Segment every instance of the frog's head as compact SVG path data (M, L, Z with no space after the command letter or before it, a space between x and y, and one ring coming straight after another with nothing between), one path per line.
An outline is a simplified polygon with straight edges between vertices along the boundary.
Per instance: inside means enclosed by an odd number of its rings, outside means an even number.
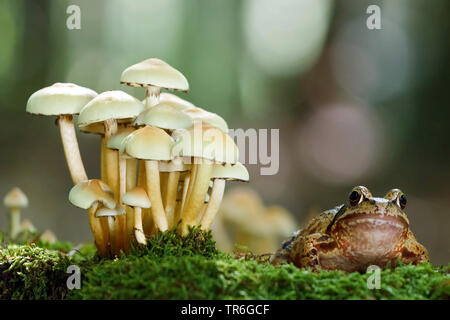
M357 186L352 189L348 197L348 203L342 206L328 227L327 232L333 235L340 245L353 250L355 254L370 255L382 255L393 250L407 235L409 224L408 218L403 210L405 208L407 200L403 192L398 189L392 189L382 198L373 197L369 189L363 186Z

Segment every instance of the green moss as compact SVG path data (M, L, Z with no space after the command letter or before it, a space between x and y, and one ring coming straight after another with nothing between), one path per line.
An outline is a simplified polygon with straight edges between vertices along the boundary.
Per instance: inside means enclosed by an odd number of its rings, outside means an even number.
M177 231L177 226L167 232L158 232L158 234L151 238L147 239L147 245L134 248L131 253L132 256L157 258L171 256L187 256L198 255L206 257L212 257L218 254L219 252L216 248L211 232L207 232L201 231L199 227L193 228L189 228L189 232L187 236L183 238Z
M27 245L22 245L10 244L5 247L0 249L0 299L61 299L65 297L68 291L66 286L66 282L68 275L66 272L68 266L74 264L81 266L88 266L93 264L97 259L94 257L92 245L88 245L81 249L78 254L69 257L60 251L40 247L35 244Z
M405 265L381 271L381 289L369 290L366 285L369 274L348 273L337 271L315 273L306 269L299 269L291 265L275 267L261 259L245 253L240 259L216 251L211 234L192 229L188 238L183 241L181 237L173 231L161 233L150 239L147 246L134 248L129 256L108 260L100 260L96 255L92 245L85 247L75 254L69 257L60 252L32 245L11 245L0 250L0 299L53 299L57 298L82 299L450 299L450 265L436 269L429 263L417 266ZM76 264L81 267L82 281L82 289L67 291L66 280L68 276L65 272L69 264Z
M31 245L32 246L11 245L0 251L0 271L1 275L0 290L0 297L3 299L39 299L60 298L65 296L64 288L59 284L65 280L62 276L68 261L57 251L51 251Z
M172 257L171 256L155 259L145 256L140 258L132 257L110 261L105 261L89 270L82 289L70 293L70 298L81 299L448 299L450 292L448 270L437 272L429 263L418 266L402 266L392 270L381 271L381 290L369 290L366 286L368 275L359 273L329 272L314 273L309 270L301 270L291 265L276 267L250 260L236 260L229 256L219 255L213 258L198 256Z

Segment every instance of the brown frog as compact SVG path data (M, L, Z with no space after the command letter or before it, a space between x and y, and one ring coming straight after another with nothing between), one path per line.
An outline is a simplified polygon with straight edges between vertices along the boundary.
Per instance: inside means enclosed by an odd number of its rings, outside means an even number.
M390 262L392 266L399 260L405 263L416 264L429 261L428 253L425 247L418 243L409 227L409 221L403 210L407 201L405 194L400 189L392 189L382 198L373 197L370 191L365 186L358 186L353 188L349 195L349 203L324 212L310 221L305 228L295 232L291 238L285 241L272 259L272 263L276 265L291 262L298 267L309 267L316 269L355 271L365 271L370 264L384 267Z

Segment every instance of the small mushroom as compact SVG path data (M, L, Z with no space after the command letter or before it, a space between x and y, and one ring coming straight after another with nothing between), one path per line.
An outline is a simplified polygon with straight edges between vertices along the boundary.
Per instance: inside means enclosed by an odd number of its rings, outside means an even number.
M20 224L20 231L23 232L28 232L32 233L38 231L29 219L24 219Z
M81 182L74 186L69 193L69 201L74 205L83 209L88 209L89 221L99 255L103 257L107 256L109 252L108 241L111 231L107 234L104 234L105 230L102 227L99 219L94 216L100 203L101 204L109 208L116 208L116 202L114 199L114 194L107 184L98 179L94 179ZM116 245L111 240L112 245Z
M70 83L56 83L51 86L41 89L31 95L27 102L26 111L31 114L51 116L57 116L57 123L59 127L66 160L74 184L88 179L81 157L73 122L73 115L78 114L85 105L97 95L96 91Z
M132 207L134 207L134 234L136 239L138 243L145 245L146 244L146 240L143 228L142 221L142 208L150 208L151 204L147 194L143 188L139 187L135 187L135 188L125 194L122 199L122 203Z
M145 161L146 185L148 195L152 205L152 213L154 221L159 230L164 231L168 230L168 223L163 204L160 185L159 161L168 161L172 160L171 152L171 148L173 144L173 140L164 130L150 126L146 126L135 131L126 137L122 145L120 153Z
M225 185L225 180L249 181L249 174L246 168L241 163L237 162L237 163L233 165L229 164L222 165L216 164L211 175L211 180L213 180L213 185L209 202L205 210L205 212L200 222L202 229L207 230L209 229L220 207L224 193Z
M57 241L57 237L56 236L52 231L48 230L46 230L40 235L39 239L43 242L49 243L52 244L56 242Z
M11 190L4 198L4 205L10 210L9 215L9 235L13 240L20 233L20 229L21 209L22 209L28 206L28 199L24 193L20 189L16 187Z
M160 94L161 88L172 90L185 91L186 93L189 89L189 85L187 80L183 74L162 60L155 58L151 58L131 66L124 70L121 76L120 83L136 87L146 87L146 107L148 108L158 104L160 99Z
M123 249L120 245L120 241L116 238L119 232L120 231L116 229L116 225L115 220L118 218L116 217L125 215L125 210L123 206L117 204L114 208L104 207L99 208L96 212L96 217L107 217L109 226L110 233L110 237L111 249L112 253L116 255L120 255L120 250Z

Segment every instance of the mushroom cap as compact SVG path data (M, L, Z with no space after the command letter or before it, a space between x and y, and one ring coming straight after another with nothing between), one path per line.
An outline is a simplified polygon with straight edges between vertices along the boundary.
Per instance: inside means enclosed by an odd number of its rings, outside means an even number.
M229 129L227 124L225 120L221 117L215 113L210 112L198 107L195 107L191 108L187 108L182 111L187 114L192 118L194 122L196 121L200 121L204 122L209 125L220 129L221 130L226 133L228 133Z
M118 204L114 208L102 207L97 210L95 215L97 216L95 217L113 216L116 216L125 214L126 212L124 207Z
M170 103L184 109L189 108L194 108L195 106L194 104L186 100L181 98L174 94L165 92L161 92L163 93L160 93L160 102Z
M17 187L13 188L13 190L12 188L4 198L4 205L9 208L24 208L28 206L28 199L26 195L22 192L22 190Z
M56 83L51 86L38 90L29 97L26 108L26 111L31 114L54 116L70 114L78 114L83 107L90 101L97 96L96 92L90 89L71 83Z
M48 230L46 230L40 235L39 239L44 242L51 243L55 243L57 241L57 237L56 236L52 231Z
M126 156L130 156L134 158L148 160L172 160L171 149L174 142L172 138L162 129L151 126L146 126L136 130L130 134L124 139L120 148L120 155L125 154Z
M104 135L105 131L104 124L102 123L95 123L88 125L79 127L80 131L85 132L83 133L88 133Z
M88 209L97 202L101 203L105 206L109 208L114 208L116 205L113 192L107 184L100 180L96 179L89 180L83 181L77 184L70 190L69 195L69 201L74 205L83 209Z
M32 223L29 219L24 219L20 224L20 230L23 231L35 232L36 230L35 226Z
M287 237L291 235L295 231L298 229L297 223L291 213L284 208L278 205L272 205L274 206L267 207L265 211L264 217L272 227L275 234L281 237Z
M224 221L232 225L236 229L246 231L253 234L257 234L261 224L261 216L265 209L262 199L253 189L246 187L236 187L226 194L221 205L221 214Z
M232 180L245 181L245 182L249 181L249 175L248 171L244 165L239 162L233 164L215 164L211 176L211 180L216 178L221 179Z
M122 203L133 207L148 208L152 207L148 196L145 190L141 187L136 187L132 189L133 190L127 192L122 198Z
M107 91L100 94L83 107L78 118L78 126L81 127L104 121L110 119L126 119L135 118L139 113L143 111L145 107L139 100L124 92L119 90L114 90L112 91Z
M134 122L135 126L149 125L161 128L170 130L185 129L190 127L193 125L193 121L191 117L187 114L183 112L181 108L186 109L182 106L168 102L162 102L141 112Z
M121 83L133 86L139 87L156 86L162 88L174 90L185 91L189 91L189 85L187 80L183 74L162 60L155 58L151 58L133 65L124 70L121 76Z
M190 170L191 166L192 165L184 163L181 157L177 157L170 161L161 161L159 164L159 171L162 172L181 172Z
M135 128L131 127L123 127L118 130L117 134L113 135L112 137L108 139L107 144L107 148L118 150L119 150L121 146L124 139L130 134L136 130Z
M89 125L79 127L79 128L81 132L95 134L104 135L105 131L104 123L102 122L97 122ZM130 125L131 121L134 121L134 118L130 118L128 119L117 119L118 128L119 130L126 127Z
M219 163L230 163L234 164L238 161L239 153L237 146L232 138L218 128L206 125L201 122L197 122L192 127L187 130L181 130L175 133L176 139L175 145L171 153L175 156L191 157L207 159Z

